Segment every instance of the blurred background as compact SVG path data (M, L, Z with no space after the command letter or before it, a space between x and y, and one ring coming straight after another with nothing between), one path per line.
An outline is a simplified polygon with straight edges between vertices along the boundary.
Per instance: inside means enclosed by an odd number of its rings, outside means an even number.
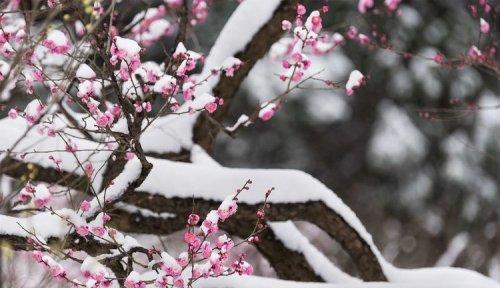
M500 280L500 164L500 106L500 88L498 76L485 69L466 66L454 69L444 68L420 57L403 57L387 50L367 48L356 43L348 43L343 48L335 50L325 57L315 59L311 72L326 68L322 78L343 81L354 68L369 76L367 84L350 98L341 91L304 90L295 93L271 121L257 124L243 130L233 139L225 135L219 135L214 157L223 165L233 167L288 168L305 170L334 190L358 215L387 259L399 267L456 266L476 270ZM356 26L368 36L373 29L386 34L390 43L398 50L432 58L438 51L451 58L462 57L473 44L484 50L492 44L492 39L479 35L478 20L472 17L467 6L479 1L443 0L439 1L403 1L399 16L372 15L363 17L355 10L356 1L328 1L330 11L324 20L325 29L343 33L350 24ZM251 113L250 109L283 91L283 83L272 77L277 65L267 65L273 60L268 57L259 62L246 81L232 107L233 121L242 113ZM345 268L348 263L338 249L331 249L333 244L313 227L308 227L309 237L336 262ZM206 28L212 31L235 5L229 1L218 1L212 12L222 16L212 15ZM493 37L498 39L498 21L491 19ZM496 10L492 15L500 16L499 1L489 1ZM325 1L306 1L308 7L321 6Z

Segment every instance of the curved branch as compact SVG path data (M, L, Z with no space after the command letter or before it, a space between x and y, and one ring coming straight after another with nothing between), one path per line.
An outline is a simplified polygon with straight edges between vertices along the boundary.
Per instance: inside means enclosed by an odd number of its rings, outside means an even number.
M340 243L344 249L351 257L357 268L361 278L366 281L387 281L377 257L373 251L371 246L364 240L354 228L349 225L343 217L320 201L312 201L303 203L273 203L267 213L267 219L271 221L302 220L315 224L326 232L331 237ZM146 208L158 213L167 212L182 215L192 209L193 199L180 198L178 197L169 198L144 192L137 191L123 197L123 201L137 206ZM263 203L251 205L239 203L239 209L237 214L235 214L231 220L238 224L234 230L241 229L245 223L253 223L255 220L255 212ZM197 212L203 215L218 206L218 202L199 198L195 198L193 203L196 203Z
M271 264L279 278L300 281L322 281L321 277L317 276L301 253L286 248L281 241L276 238L272 230L266 230L261 235L261 241L254 244L257 249ZM186 227L185 213L191 209L183 210L180 207L178 216L159 218L161 217L151 217L145 216L138 211L132 213L117 209L110 212L112 219L111 225L123 232L165 235L179 231ZM244 239L250 235L253 229L254 219L249 220L249 214L242 217L234 217L225 223L221 223L221 228L231 234ZM192 205L192 203L188 203L183 201L183 204ZM145 206L149 206L146 202ZM200 203L204 207L204 203ZM197 208L199 203L196 203Z

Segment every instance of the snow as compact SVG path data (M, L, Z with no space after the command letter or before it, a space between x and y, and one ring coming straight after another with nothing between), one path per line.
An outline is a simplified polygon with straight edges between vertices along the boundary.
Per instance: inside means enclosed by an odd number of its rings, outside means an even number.
M355 70L350 73L346 86L347 94L350 95L353 93L353 90L361 85L364 78L364 76L360 71L356 70Z
M141 143L143 148L146 152L165 153L173 152L177 153L184 149L190 150L193 144L192 137L192 128L196 120L196 115L192 114L185 114L183 115L170 115L156 119L143 134L141 138Z
M176 217L176 215L172 213L165 212L161 213L157 213L148 209L136 207L136 206L128 204L121 202L114 204L114 207L129 213L132 214L138 213L145 217L164 218L162 219L172 218Z
M270 203L300 203L317 200L322 201L329 207L341 215L370 245L374 247L371 237L352 210L345 205L342 200L323 184L305 172L295 170L277 169L246 169L219 167L199 165L149 158L148 160L153 164L153 168L147 178L137 190L170 197L176 197L189 198L193 195L207 199L219 201L223 201L225 197L237 187L241 186L247 179L251 179L253 183L250 191L243 192L239 197L239 202L254 204L264 201L264 194L271 186L276 188L270 199ZM177 181L186 177L198 180L196 181ZM165 183L164 186L158 183Z
M96 73L86 64L84 63L80 65L76 72L76 77L80 79L93 79L96 77Z
M250 190L240 194L238 201L243 203L252 204L262 203L265 191L272 187L276 188L269 199L269 203L303 203L309 201L322 201L330 208L335 211L364 239L380 262L384 272L391 282L410 283L450 283L456 281L463 283L485 283L485 285L492 285L496 282L476 272L458 268L438 268L400 269L393 266L382 257L380 252L373 242L372 238L355 214L335 193L313 177L302 171L281 169L252 169L219 167L177 162L150 158L153 168L147 178L137 190L165 196L169 198L173 197L190 198L194 195L208 200L223 201L228 194L247 180L251 179L253 183ZM197 181L177 181L187 177Z
M221 165L212 158L208 154L203 148L198 145L194 145L191 150L191 163L198 165L215 166L220 167Z
M68 39L64 33L58 30L53 30L49 32L47 36L47 40L53 41L57 46L63 46L68 44L69 43Z
M121 50L126 53L126 55L130 58L131 58L138 54L141 50L141 48L137 42L133 40L116 36L115 36L114 40L118 49Z
M102 151L94 154L93 150L102 149L103 145L98 143L82 139L74 138L69 138L74 143L78 143L78 148L82 151L78 151L74 154L65 151L66 144L58 136L54 137L49 137L40 135L36 128L28 131L29 127L25 120L20 117L15 119L5 118L0 120L0 132L4 139L0 143L0 150L14 149L12 151L17 153L30 152L35 150L39 153L28 154L25 158L25 161L37 164L45 168L57 168L53 161L48 158L50 154L63 161L59 165L61 170L81 175L85 175L84 171L80 168L75 158L76 155L81 163L87 160L92 163L94 167L100 167L109 157L112 151ZM54 126L56 130L66 127L66 124L62 121L60 117L54 117ZM102 176L100 173L95 176L93 184L94 189L98 190L102 180ZM23 138L15 147L12 147L17 140ZM57 152L46 153L45 151L53 151L57 149ZM26 131L28 130L26 137L22 137ZM0 158L3 158L5 154L1 153Z
M215 102L216 98L214 96L208 93L203 93L195 98L195 99L191 101L187 101L189 102L189 107L188 105L187 109L192 108L190 109L198 110L202 109L209 103ZM183 106L177 111L180 112L187 112L188 110L183 109L187 107Z
M469 236L465 233L460 233L453 238L444 254L438 259L435 266L445 267L453 265L456 260L468 244L469 240Z
M126 163L122 172L114 179L112 184L95 198L90 201L90 209L82 214L86 218L91 216L98 212L102 204L108 201L113 201L119 198L126 190L132 182L136 180L140 176L142 165L138 157L134 157Z
M154 92L161 93L162 93L166 90L171 90L172 92L166 93L164 93L165 95L170 94L172 94L174 87L176 86L176 80L173 76L167 75L165 75L158 79L153 88Z
M281 2L280 0L244 0L238 7L228 20L218 37L205 61L205 65L199 79L203 79L211 74L211 70L219 66L225 59L233 56L237 53L243 50L250 41L255 33L271 18L275 10ZM197 93L210 93L215 84L218 82L218 77L211 77L208 81L197 89Z
M107 269L102 264L101 265L97 259L91 256L87 256L84 260L81 266L81 271L84 272L89 272L92 274L97 275L101 273L105 275L107 275Z
M221 66L224 70L225 69L235 66L238 66L242 64L242 61L239 59L232 56L228 57L222 62Z
M316 274L327 282L336 283L358 283L362 281L353 277L337 268L325 255L309 242L309 241L291 221L285 222L270 222L269 225L276 236L288 249L302 253L311 267L312 267Z
M238 118L238 119L234 125L230 127L226 127L226 130L230 132L234 132L237 129L242 125L245 125L250 119L247 115L243 114Z
M56 215L53 215L48 212L39 213L30 217L22 218L18 218L5 215L0 215L0 235L13 235L23 237L28 237L29 233L27 231L36 234L38 239L45 241L52 237L60 237L65 235L68 231L68 227L66 222Z
M271 18L275 10L281 2L280 0L270 0L266 1L256 0L247 0L241 3L226 23L219 35L209 54L205 60L203 70L197 79L204 79L211 74L212 69L219 67L224 60L233 56L238 52L243 50L256 32ZM145 151L159 153L180 152L183 148L188 150L193 146L192 137L192 128L195 123L199 113L179 115L170 115L157 119L143 134L141 138L141 142ZM197 87L195 93L198 99L206 93L210 93L218 81L219 76L212 76L204 83ZM177 112L187 111L191 108L200 109L204 107L204 101L196 99L192 101L186 101ZM174 53L190 53L181 42Z

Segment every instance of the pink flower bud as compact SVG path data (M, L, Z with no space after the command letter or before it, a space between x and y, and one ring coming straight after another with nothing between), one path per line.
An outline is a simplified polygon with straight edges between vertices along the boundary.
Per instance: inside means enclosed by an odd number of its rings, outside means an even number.
M9 110L8 114L9 118L14 119L16 119L18 115L18 113L16 109L13 108Z
M188 224L192 226L197 225L200 219L200 216L196 214L190 214L188 217Z

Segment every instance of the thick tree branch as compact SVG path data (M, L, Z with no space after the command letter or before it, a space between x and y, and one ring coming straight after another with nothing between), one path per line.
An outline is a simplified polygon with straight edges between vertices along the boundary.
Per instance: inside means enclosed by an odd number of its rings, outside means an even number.
M253 67L269 50L272 45L280 38L283 33L280 25L283 20L291 20L294 16L297 0L283 0L274 13L272 17L253 37L244 50L234 56L243 61L244 65L235 73L233 77L228 77L221 75L220 79L212 91L215 96L224 99L224 105L211 116L216 122L221 122L227 115L235 94L246 77ZM208 119L208 115L202 113L197 122L194 128L193 141L209 152L216 137L220 127Z
M312 201L304 203L275 203L268 209L267 218L270 221L303 220L315 224L326 232L331 237L341 244L344 249L351 257L357 268L361 278L366 281L387 281L376 256L369 245L339 214L326 206L323 202L317 201ZM152 195L148 193L136 191L124 197L123 201L137 206L146 208L158 213L168 212L180 215L184 215L187 211L191 211L192 207L193 199L187 199L175 197L168 199L158 195ZM255 223L255 211L263 204L248 205L240 202L238 212L226 225L232 225L231 222L236 223L233 228L227 227L223 228L229 231L235 231L244 227L242 223ZM195 200L197 211L202 215L217 207L218 203L214 201L197 198Z

